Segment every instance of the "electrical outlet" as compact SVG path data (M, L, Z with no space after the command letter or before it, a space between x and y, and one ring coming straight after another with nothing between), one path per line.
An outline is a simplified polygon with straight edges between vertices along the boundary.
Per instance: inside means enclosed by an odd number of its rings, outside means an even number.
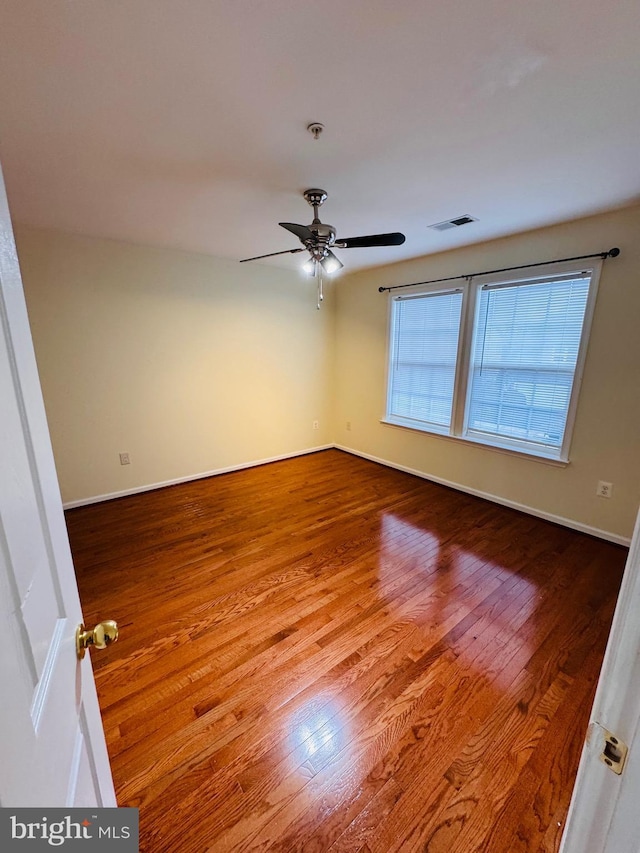
M613 485L612 483L603 481L599 481L597 487L596 491L596 495L605 498L611 498L612 495Z
M347 421L346 424L346 429L347 431L351 431L351 421Z
M129 465L131 461L130 456L128 452L124 452L119 454L120 464L123 465Z
M319 428L319 422L318 420L314 420L313 423L313 428L314 430L318 430Z

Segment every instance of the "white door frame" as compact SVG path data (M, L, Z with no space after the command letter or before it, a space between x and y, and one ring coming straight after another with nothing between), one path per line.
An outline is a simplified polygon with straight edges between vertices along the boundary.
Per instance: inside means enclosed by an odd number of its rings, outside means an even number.
M640 853L640 753L640 662L640 515L639 511L632 540L585 741L561 846L560 853ZM629 748L626 766L621 776L616 775L598 758L604 747L603 729L609 730Z

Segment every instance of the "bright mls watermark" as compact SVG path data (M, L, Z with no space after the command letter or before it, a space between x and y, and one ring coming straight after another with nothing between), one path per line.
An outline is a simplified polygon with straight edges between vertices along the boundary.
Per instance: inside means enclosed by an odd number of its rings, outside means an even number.
M1 808L0 813L0 851L50 851L55 848L72 851L112 851L116 853L139 853L139 813L137 808Z

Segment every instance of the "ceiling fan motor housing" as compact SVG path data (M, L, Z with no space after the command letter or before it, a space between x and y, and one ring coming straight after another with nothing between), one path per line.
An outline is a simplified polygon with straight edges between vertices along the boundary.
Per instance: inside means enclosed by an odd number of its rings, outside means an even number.
M306 247L317 260L327 256L329 249L335 242L336 236L336 232L333 226L323 223L314 221L309 227L313 235L313 239L305 242Z

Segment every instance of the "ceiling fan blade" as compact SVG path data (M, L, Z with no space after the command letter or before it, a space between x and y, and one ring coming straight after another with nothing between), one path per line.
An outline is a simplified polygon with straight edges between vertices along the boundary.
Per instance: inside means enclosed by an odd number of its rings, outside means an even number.
M240 260L241 263L285 254L291 254L298 253L305 250L302 248L293 248L295 249L281 251L262 255L243 259Z
M303 242L309 240L313 240L313 234L309 228L305 226L293 223L281 222L278 224L295 235Z
M399 232L392 232L383 234L363 236L336 240L336 246L343 248L389 246L402 245L405 241L405 235Z

